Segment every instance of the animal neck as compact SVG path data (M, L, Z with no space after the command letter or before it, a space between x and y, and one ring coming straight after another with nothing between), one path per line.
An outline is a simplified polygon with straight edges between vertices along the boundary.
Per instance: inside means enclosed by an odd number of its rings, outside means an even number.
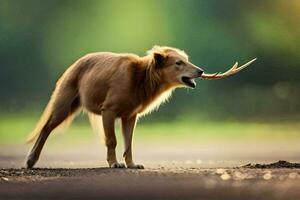
M138 103L141 107L139 113L143 115L150 112L156 108L170 96L173 89L176 89L163 81L162 75L160 71L156 69L151 62L151 58L143 61L144 65L139 65L135 67L134 74L134 83L136 90L136 92Z
M145 106L148 104L161 94L165 89L166 91L166 86L162 81L162 79L161 74L159 70L155 69L155 65L154 67L153 64L151 57L147 57L149 56L143 58L144 64L141 68L136 68L135 73L135 77L137 78L135 84L137 88L138 94L138 98L143 105Z
M154 69L151 67L147 68L145 71L144 85L143 83L146 98L150 100L156 96L158 94L161 89L162 85L161 84L161 78L159 72L158 72Z

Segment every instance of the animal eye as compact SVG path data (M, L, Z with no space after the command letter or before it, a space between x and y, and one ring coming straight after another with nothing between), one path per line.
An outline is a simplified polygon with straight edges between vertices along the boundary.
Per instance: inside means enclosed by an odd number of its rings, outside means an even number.
M178 60L177 62L176 60L176 65L180 65L184 63L180 60Z

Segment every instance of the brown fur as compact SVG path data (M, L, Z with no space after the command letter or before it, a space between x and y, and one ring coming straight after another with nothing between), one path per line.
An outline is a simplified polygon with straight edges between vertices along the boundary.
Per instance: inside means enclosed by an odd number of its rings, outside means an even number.
M125 142L125 147L124 156L127 167L136 168L141 168L144 166L134 164L132 158L131 145L132 137L138 116L148 113L169 97L173 89L187 85L181 78L184 76L192 79L198 77L202 73L201 69L188 62L188 57L183 51L169 47L162 47L156 46L149 51L147 56L142 57L132 54L119 54L107 52L102 52L89 54L81 58L70 67L66 71L59 80L51 98L36 128L32 133L29 139L30 142L37 138L36 142L28 157L27 163L27 167L31 169L38 159L43 146L49 135L56 127L67 121L75 116L76 112L82 108L88 112L91 123L95 130L104 129L105 142L107 147L107 160L110 167L123 167L125 166L117 162L115 154L116 141L114 129L114 123L115 119L120 118L122 122L122 129Z

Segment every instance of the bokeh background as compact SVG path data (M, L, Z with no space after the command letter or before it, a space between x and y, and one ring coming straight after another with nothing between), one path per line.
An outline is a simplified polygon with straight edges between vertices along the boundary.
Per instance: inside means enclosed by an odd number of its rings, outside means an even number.
M130 52L142 55L155 44L176 47L185 50L191 61L209 73L226 70L237 60L241 65L253 58L259 58L254 64L233 77L214 81L197 80L197 88L193 90L187 89L177 89L170 102L164 105L156 112L141 119L136 136L139 143L153 149L154 142L157 146L173 144L169 154L175 158L194 159L202 156L221 155L217 149L228 157L241 149L248 149L249 159L260 155L264 158L290 157L297 161L299 155L300 125L300 0L257 0L249 1L229 0L225 1L213 0L128 0L124 1L112 0L54 0L50 1L32 0L0 0L0 144L5 150L3 154L15 155L11 149L24 143L26 135L32 130L48 100L59 76L78 58L88 53L99 51ZM92 132L85 117L81 115L68 131L69 133L58 137L52 144L59 143L63 146L68 142L72 144L85 141L93 141L97 138L86 132ZM177 149L194 146L191 151ZM145 158L146 160L153 156L149 153ZM161 155L162 149L158 149L156 153ZM189 158L185 152L191 152Z

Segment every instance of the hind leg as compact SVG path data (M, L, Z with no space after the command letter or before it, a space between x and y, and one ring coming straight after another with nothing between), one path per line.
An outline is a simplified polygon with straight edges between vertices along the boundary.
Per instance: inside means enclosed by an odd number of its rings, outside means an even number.
M34 166L38 159L42 149L49 135L54 128L50 125L49 124L51 123L47 123L45 127L42 130L38 138L35 143L35 144L31 150L29 155L28 155L26 163L26 167L30 169L31 168ZM50 120L51 122L51 119Z
M49 135L52 131L54 129L72 114L74 113L79 106L79 101L75 99L71 104L72 105L63 104L63 102L56 102L52 113L49 119L46 124L43 128L39 136L34 145L27 158L26 167L28 168L32 168L35 164L37 161L39 157L43 147Z
M29 156L28 156L26 164L27 164L27 168L32 168L37 161L40 155L42 149L49 135L53 129L54 129L62 122L68 117L68 112L64 112L66 113L56 113L50 117L50 118L47 123L42 130L38 138L35 143L35 144L30 152Z

